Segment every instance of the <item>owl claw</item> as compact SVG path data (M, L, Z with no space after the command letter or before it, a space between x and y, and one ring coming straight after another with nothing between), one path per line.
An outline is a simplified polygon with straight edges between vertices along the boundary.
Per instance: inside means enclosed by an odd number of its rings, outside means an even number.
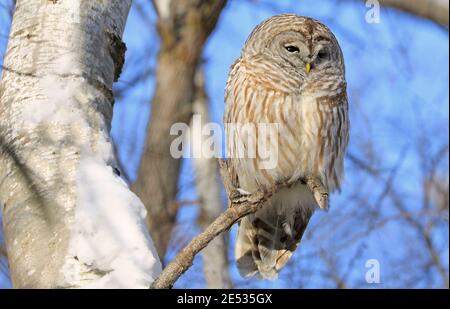
M292 238L292 230L290 225L286 222L282 224L282 227L284 231L286 234L287 235L291 238Z
M231 192L229 199L234 203L240 203L247 200L247 199L250 194L250 193L240 188L236 188L233 192Z
M250 192L247 191L241 188L237 188L236 191L237 191L243 196L250 195Z

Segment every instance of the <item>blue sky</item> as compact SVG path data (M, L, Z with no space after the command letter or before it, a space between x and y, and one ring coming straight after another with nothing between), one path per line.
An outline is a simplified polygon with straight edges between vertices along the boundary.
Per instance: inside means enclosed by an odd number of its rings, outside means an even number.
M253 28L260 22L274 14L291 12L316 18L328 25L337 37L343 50L346 64L352 126L350 152L369 161L371 152L378 154L374 164L381 169L388 170L401 161L394 183L407 197L409 210L414 211L422 198L420 191L420 164L416 149L418 138L422 136L432 137L426 146L431 155L448 140L449 62L448 32L433 23L398 11L382 9L380 24L365 23L366 8L361 1L312 0L296 1L289 0L265 1L231 0L224 11L216 28L206 46L204 53L207 92L210 98L210 115L213 121L222 123L223 95L229 67L238 56L242 45ZM280 276L279 280L271 282L241 279L233 262L229 268L236 287L293 287L324 288L333 287L333 283L319 274L327 268L316 258L305 258L319 247L335 260L337 272L346 273L350 286L370 288L364 281L365 261L371 258L379 259L382 270L382 287L397 286L390 276L397 268L406 269L417 267L414 261L401 260L412 254L421 254L422 247L410 245L415 233L399 222L390 223L334 254L333 246L348 235L367 228L367 205L375 202L383 189L377 181L370 179L347 163L347 174L342 193L332 196L332 208L329 213L317 213L310 224L313 232L305 234L305 239L290 265ZM135 179L144 140L154 86L154 77L150 76L125 93L115 104L112 133L118 147L120 158L130 178ZM154 69L158 43L154 27L156 17L151 6L144 4L145 20L134 6L131 10L124 36L127 45L126 68L115 88L124 89L136 74L146 69ZM192 167L189 160L184 160L181 174L179 199L195 199ZM196 206L185 206L179 213L180 230L191 237L200 231L195 224ZM201 270L201 255L192 267L177 283L176 287L205 287ZM446 229L438 230L434 240L443 247L448 270L448 224ZM439 286L437 274L431 282L422 282L421 273L416 273L403 280L415 280L416 286ZM360 188L361 195L367 196L366 204L347 204L355 187ZM0 35L8 33L6 14L0 8ZM393 212L387 200L380 207L384 216ZM6 41L3 35L0 39L0 58L2 58ZM440 165L443 174L448 174L448 163ZM230 239L234 244L236 228L232 228ZM335 222L335 218L345 218L340 226ZM231 245L229 261L233 261L233 254ZM167 259L171 259L175 252L169 252Z

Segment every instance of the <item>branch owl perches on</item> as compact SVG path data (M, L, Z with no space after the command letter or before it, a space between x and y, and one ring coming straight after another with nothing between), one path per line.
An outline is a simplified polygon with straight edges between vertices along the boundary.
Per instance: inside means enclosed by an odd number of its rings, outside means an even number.
M178 278L191 266L196 255L212 241L217 236L223 232L228 230L237 222L248 215L254 213L260 209L274 193L278 192L282 188L289 187L297 183L279 183L269 190L259 190L253 193L243 195L235 185L235 172L230 166L228 160L219 159L220 172L223 180L226 193L229 199L229 204L227 210L221 215L204 231L193 239L175 258L163 271L154 282L151 288L160 289L171 288ZM320 196L322 200L317 203L328 203L327 196L322 193L326 191L321 182L304 179L300 179L311 191L314 196Z

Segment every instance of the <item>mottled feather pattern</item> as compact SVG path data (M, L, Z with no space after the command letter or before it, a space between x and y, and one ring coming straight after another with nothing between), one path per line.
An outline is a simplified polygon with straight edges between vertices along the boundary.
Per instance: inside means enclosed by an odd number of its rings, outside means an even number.
M269 188L281 181L296 181L307 175L318 177L330 192L340 188L343 171L343 159L348 142L348 107L342 53L334 36L324 25L312 19L290 14L273 17L256 28L249 37L239 59L231 67L225 94L226 105L224 119L226 125L227 147L233 168L237 171L240 188L249 192L262 188ZM274 195L260 211L241 220L236 248L236 257L241 274L246 276L258 274L264 278L274 278L296 248L317 205L311 194L302 183L281 190ZM278 124L278 160L274 169L261 169L261 158L237 158L239 143L248 148L246 136L229 129L227 123L240 124ZM286 54L283 46L287 44L298 44L299 55ZM319 63L317 49L329 49L329 61ZM302 64L308 61L315 65L307 75ZM256 134L255 139L264 138Z

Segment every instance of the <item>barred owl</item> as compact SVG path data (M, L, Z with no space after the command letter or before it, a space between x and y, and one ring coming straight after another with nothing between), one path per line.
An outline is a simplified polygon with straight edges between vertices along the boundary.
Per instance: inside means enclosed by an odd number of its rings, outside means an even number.
M294 185L282 189L272 196L262 208L255 213L243 218L239 223L235 254L240 273L244 276L258 275L263 278L270 279L276 278L279 271L287 262L297 247L311 217L318 206L309 190L299 180L308 175L317 178L329 192L339 189L343 173L343 160L348 142L349 125L344 62L342 52L336 38L326 26L314 19L290 14L283 14L268 19L255 28L245 43L240 56L231 67L225 93L225 108L224 119L226 134L226 144L231 167L236 173L239 188L250 193L261 188L272 188L277 182L291 181ZM238 155L239 150L250 150L252 139L239 130L230 130L231 124L271 124L277 124L277 163L270 168L264 168L257 148L255 157ZM255 139L270 139L257 133Z

